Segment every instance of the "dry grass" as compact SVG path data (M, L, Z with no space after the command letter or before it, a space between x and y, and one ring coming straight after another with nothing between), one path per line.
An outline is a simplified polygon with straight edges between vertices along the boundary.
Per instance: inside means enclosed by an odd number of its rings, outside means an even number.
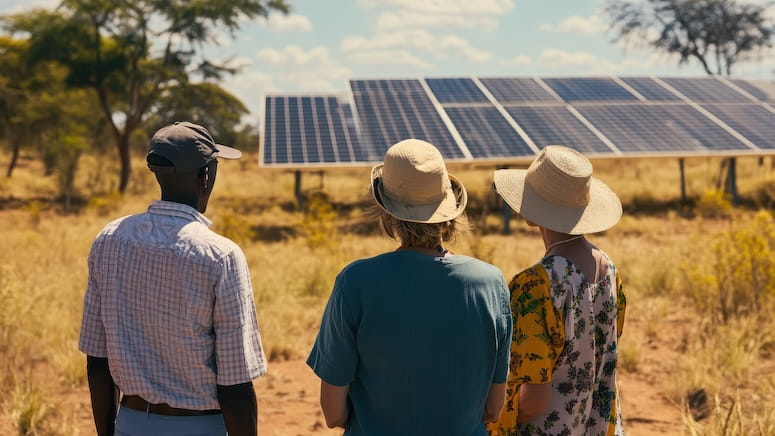
M743 315L721 327L702 321L707 318L691 297L705 291L690 285L680 266L700 260L696 255L707 251L703 244L754 214L749 211L725 211L723 200L708 195L718 176L718 159L687 160L688 205L679 205L678 165L675 160L659 159L639 161L597 161L596 173L621 195L628 213L616 228L591 238L615 259L624 276L630 310L621 351L622 368L630 373L661 372L656 385L681 407L690 391L703 388L711 399L709 417L696 422L687 409L683 419L686 434L773 434L775 394L775 379L764 380L761 374L773 374L775 346L773 318ZM43 172L34 161L24 160L12 179L0 179L0 251L7 256L0 272L0 381L8 394L0 402L0 433L39 434L77 434L76 415L84 412L59 401L63 388L85 386L85 360L76 349L86 278L86 257L92 238L107 221L144 210L158 192L153 179L136 160L134 178L126 197L113 194L115 164L84 159L76 186L79 193L76 213L64 215L55 200L55 181L39 176ZM331 170L321 177L305 173L303 189L313 200L306 214L295 205L292 172L256 168L254 155L241 160L222 164L208 215L215 220L215 229L241 243L249 260L264 345L271 360L302 359L309 350L336 273L350 261L393 249L397 245L378 233L375 226L365 218L369 205L365 200L369 168ZM512 219L512 235L500 235L502 208L491 189L491 169L458 165L450 170L465 182L471 199L469 217L475 229L449 246L454 251L479 257L500 267L508 277L534 262L543 250L539 236L519 219ZM739 187L750 210L770 203L775 184L770 161L738 158ZM659 360L650 355L655 342L671 349L680 358ZM322 182L324 195L313 196Z

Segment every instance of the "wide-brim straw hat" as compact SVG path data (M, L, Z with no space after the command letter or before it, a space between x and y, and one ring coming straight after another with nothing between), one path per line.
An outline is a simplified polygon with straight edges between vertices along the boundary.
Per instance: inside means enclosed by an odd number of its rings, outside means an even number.
M436 147L429 143L418 139L406 139L388 148L383 163L372 168L370 189L372 195L379 207L392 216L404 221L423 223L438 223L453 220L463 213L467 204L467 193L462 183L447 172L442 156Z
M575 235L600 232L609 229L619 221L622 215L622 207L619 198L606 184L592 176L592 163L580 153L573 149L561 146L546 146L526 170L507 169L495 171L494 181L497 192L512 209L528 220L542 227L558 232Z

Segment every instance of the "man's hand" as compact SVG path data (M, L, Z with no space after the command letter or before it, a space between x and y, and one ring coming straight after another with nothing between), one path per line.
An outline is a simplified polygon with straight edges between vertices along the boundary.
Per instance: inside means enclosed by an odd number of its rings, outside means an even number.
M118 392L110 373L108 361L106 358L87 356L87 376L90 393L93 416L98 436L113 436L118 401Z
M225 424L229 436L256 436L258 431L257 414L257 400L252 382L242 383L242 384L226 386L217 385L217 395L223 412Z

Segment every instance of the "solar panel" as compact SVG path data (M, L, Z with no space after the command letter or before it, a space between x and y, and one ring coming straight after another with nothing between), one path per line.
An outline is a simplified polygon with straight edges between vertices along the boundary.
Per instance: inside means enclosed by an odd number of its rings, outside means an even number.
M691 100L698 102L749 102L750 100L742 94L731 88L719 80L711 78L662 78L660 79L669 85Z
M349 104L339 102L336 96L267 96L265 103L264 143L262 161L264 165L312 164L329 163L329 164L358 162L364 160L363 150L359 146Z
M633 100L638 100L634 95L611 79L607 78L549 78L542 81L552 88L562 99L569 102L578 101Z
M538 147L542 148L548 145L562 145L573 148L583 153L602 154L609 154L613 151L608 147L586 126L565 107L551 106L506 106L505 109L522 128Z
M450 107L445 109L450 118L463 139L474 158L509 157L535 156L534 152L524 141L495 107Z
M468 103L481 102L488 103L489 101L486 97L472 80L467 78L451 78L449 79L425 79L426 82L438 101L443 104L446 103Z
M534 80L529 78L483 78L479 80L490 92L498 102L505 104L521 102L538 102L542 101L551 102L558 102L557 98L545 89L538 83Z
M605 105L585 105L577 109L624 153L664 153L686 151L704 151L749 150L751 149L688 104L657 105L624 104L615 106Z
M757 81L748 81L739 79L735 79L731 81L739 87L761 101L775 102L775 82Z
M725 123L740 133L760 148L767 149L775 149L775 113L771 112L758 104L705 104L701 106L709 111Z
M661 100L665 101L676 100L680 100L680 98L650 78L634 77L630 77L628 78L620 78L626 83L648 100Z
M402 140L410 138L422 139L436 146L446 159L459 159L464 157L463 151L459 148L430 98L418 80L352 80L350 83L356 106L362 140L371 150L370 159L381 160L386 150L392 145Z

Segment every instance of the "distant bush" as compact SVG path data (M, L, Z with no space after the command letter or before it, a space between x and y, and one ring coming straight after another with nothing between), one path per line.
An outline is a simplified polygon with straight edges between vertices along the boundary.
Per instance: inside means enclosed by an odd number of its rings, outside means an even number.
M731 225L729 229L713 236L704 236L691 245L682 269L688 279L684 291L696 308L705 315L717 321L724 323L744 315L759 314L771 304L775 293L775 222L771 214L762 210L753 217Z
M698 200L696 206L696 211L698 215L708 218L726 218L730 217L733 209L729 196L722 191L713 189L713 190L706 190Z
M308 245L313 248L322 247L335 245L337 234L337 230L336 223L337 215L326 194L322 192L316 192L309 196L304 212L304 216L300 227L307 240Z
M214 230L238 244L243 245L252 241L256 236L256 231L250 221L242 215L228 210L218 215L214 221Z

